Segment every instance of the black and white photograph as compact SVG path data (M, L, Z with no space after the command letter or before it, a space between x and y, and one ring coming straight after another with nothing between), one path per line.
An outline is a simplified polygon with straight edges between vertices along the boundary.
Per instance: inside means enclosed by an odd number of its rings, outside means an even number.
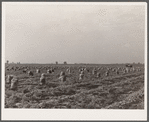
M2 120L87 120L147 120L147 3L143 2L57 2L2 2L2 87Z

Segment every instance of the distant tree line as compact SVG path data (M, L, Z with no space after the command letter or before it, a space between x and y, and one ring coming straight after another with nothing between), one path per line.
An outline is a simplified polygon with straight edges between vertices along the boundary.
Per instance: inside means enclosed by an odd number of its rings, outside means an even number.
M9 59L8 61L7 59L6 64L9 64ZM11 63L10 64L16 64L13 62ZM20 62L15 63L18 64L20 64Z

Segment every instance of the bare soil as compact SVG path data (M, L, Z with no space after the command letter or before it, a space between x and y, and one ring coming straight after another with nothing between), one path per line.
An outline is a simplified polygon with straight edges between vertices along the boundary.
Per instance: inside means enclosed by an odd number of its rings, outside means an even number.
M10 65L6 65L6 76L10 74L16 75L18 77L19 81L18 85L16 90L10 90L10 84L5 84L5 108L35 108L54 109L58 108L65 109L144 109L144 70L136 72L126 73L125 74L121 73L117 75L111 72L110 76L106 77L102 74L101 78L98 78L90 73L85 73L85 78L80 83L79 78L79 74L77 66L74 66L71 74L66 73L67 77L66 82L62 82L58 80L59 75L61 71L65 71L65 66L58 66L53 74L46 74L46 85L39 85L39 80L42 73L46 73L46 67L49 65L29 65L30 69L35 74L32 76L28 76L28 74L23 73L21 68L15 71L12 69L13 65L9 64ZM37 74L35 70L34 66L41 67L41 73ZM27 65L19 64L14 66L21 67Z

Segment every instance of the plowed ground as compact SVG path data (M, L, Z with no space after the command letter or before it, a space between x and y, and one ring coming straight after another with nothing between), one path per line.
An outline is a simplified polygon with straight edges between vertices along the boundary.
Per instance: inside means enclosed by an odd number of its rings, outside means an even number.
M73 70L72 74L67 74L67 82L62 82L58 80L59 74L62 70L60 67L59 69L55 70L54 74L47 74L46 79L46 85L42 86L38 85L41 74L47 70L42 70L40 74L36 74L34 70L34 76L31 77L26 74L22 74L22 70L16 71L6 71L6 75L10 74L17 75L19 82L16 90L10 90L10 84L5 84L5 108L35 108L54 109L58 108L67 109L144 109L144 71L138 72L134 72L127 74L111 75L107 77L96 78L93 74L85 74L85 79L79 82L78 77L78 70Z

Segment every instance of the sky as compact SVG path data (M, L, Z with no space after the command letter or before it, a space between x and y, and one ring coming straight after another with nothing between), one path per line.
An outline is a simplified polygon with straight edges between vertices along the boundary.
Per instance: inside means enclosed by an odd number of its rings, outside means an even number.
M57 61L62 64L65 60L68 63L93 63L100 64L123 63L128 63L139 62L144 63L145 53L144 55L145 45L145 10L146 10L144 5L128 5L98 4L63 4L59 3L53 4L45 4L32 2L28 3L28 4L24 2L16 3L7 2L3 8L4 14L5 25L3 25L5 28L5 61L9 59L9 62L34 63L54 63Z

